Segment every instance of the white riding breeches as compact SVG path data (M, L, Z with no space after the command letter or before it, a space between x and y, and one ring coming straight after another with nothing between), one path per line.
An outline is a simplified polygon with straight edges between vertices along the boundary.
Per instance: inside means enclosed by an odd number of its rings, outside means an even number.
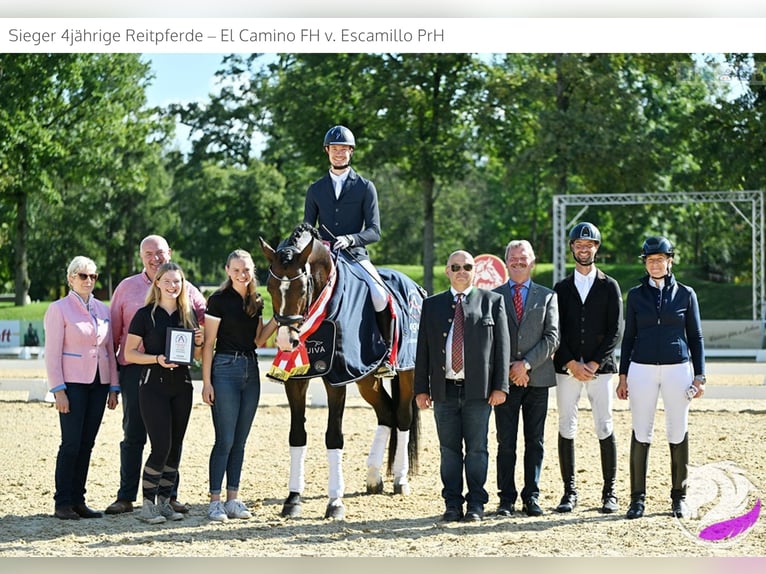
M556 373L556 391L559 427L559 434L566 439L574 439L577 433L578 421L578 404L584 387L591 407L595 432L598 439L602 440L610 436L613 432L613 420L612 415L614 391L612 385L614 374L610 373L597 375L590 381L581 381L570 375Z
M693 370L690 362L666 365L655 365L635 363L630 364L627 376L628 395L632 421L632 427L637 440L644 443L652 443L654 420L659 396L662 395L666 425L666 435L669 443L677 444L683 441L688 429L688 416L690 401L686 394L693 381Z
M382 280L376 268L369 259L365 259L359 261L366 271L361 273L369 287L374 310L377 312L384 310L387 306L388 302L388 294L385 288Z

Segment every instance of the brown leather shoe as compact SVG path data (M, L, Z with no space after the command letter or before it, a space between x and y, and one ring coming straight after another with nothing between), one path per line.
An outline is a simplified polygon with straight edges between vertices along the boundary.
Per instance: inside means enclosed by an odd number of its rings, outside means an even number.
M64 506L55 508L54 517L64 520L79 520L81 516L74 511L72 506Z
M73 506L74 512L78 514L82 518L102 518L103 514L90 508L85 504L85 503Z
M133 512L133 505L131 501L120 500L118 499L106 508L105 513L108 514L118 514L130 512Z
M180 502L174 498L170 498L170 504L171 508L176 512L184 514L189 513L190 507L188 504Z

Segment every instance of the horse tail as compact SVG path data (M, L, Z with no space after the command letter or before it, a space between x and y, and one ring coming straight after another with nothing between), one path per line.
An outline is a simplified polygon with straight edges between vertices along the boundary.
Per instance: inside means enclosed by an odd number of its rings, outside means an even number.
M409 433L408 453L409 469L410 474L417 474L419 470L419 458L420 420L419 409L413 396L409 405L409 423L408 427ZM391 396L394 407L394 427L390 435L389 442L387 464L387 473L391 475L398 439L396 430L400 427L400 418L399 413L395 406L399 404L401 396L401 389L399 373L391 379Z

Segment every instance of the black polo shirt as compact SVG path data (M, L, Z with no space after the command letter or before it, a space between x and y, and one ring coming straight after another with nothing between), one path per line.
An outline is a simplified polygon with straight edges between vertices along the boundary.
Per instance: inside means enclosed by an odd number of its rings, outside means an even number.
M245 310L245 299L230 286L224 289L216 291L208 298L206 314L220 319L216 341L216 352L249 352L256 350L255 339L261 315L261 310L253 317L248 316Z

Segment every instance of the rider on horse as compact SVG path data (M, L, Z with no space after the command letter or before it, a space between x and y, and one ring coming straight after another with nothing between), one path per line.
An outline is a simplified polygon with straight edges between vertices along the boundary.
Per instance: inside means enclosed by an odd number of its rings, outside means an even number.
M389 295L377 270L370 260L365 246L380 240L380 219L377 192L373 183L357 174L349 164L355 148L354 134L346 127L338 125L328 129L322 144L330 162L329 173L308 186L306 197L303 222L319 227L320 235L335 253L344 251L366 271L362 274L369 287L377 324L388 350L376 376L394 376L389 354L391 349L393 331Z

